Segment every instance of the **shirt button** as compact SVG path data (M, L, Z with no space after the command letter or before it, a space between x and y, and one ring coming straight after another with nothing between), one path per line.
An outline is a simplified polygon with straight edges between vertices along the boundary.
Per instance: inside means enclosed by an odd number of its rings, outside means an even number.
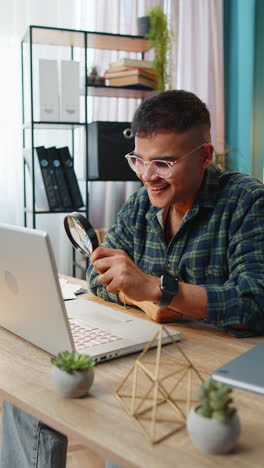
M167 266L170 270L172 268L172 264L170 263L168 263Z

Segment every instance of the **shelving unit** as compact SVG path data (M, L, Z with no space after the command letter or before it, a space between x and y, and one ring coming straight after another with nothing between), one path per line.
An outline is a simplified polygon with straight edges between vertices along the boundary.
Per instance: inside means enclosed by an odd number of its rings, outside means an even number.
M82 191L84 206L77 211L85 213L86 217L89 218L89 199L88 184L89 178L88 155L88 97L117 97L137 99L142 99L153 91L139 89L115 87L111 86L87 85L88 64L88 49L100 49L112 51L136 52L139 58L144 58L144 52L150 48L150 42L142 37L135 36L55 28L30 25L27 30L21 42L22 100L23 150L30 151L30 179L27 168L28 162L23 156L24 201L24 225L37 228L37 216L43 214L66 213L72 210L41 210L36 208L36 190L34 148L41 145L46 145L47 138L47 131L53 131L54 140L48 144L56 146L58 140L61 146L69 146L72 158L76 163L75 144L76 132L83 131L84 151L86 162L86 178ZM38 85L37 74L38 58L45 58L49 59L56 57L65 60L78 60L80 64L81 76L83 76L83 84L80 88L80 113L81 117L79 122L47 121L41 121L38 117L37 107L38 103L36 98ZM75 277L75 251L73 257L73 274ZM28 195L28 187L30 187L30 195Z

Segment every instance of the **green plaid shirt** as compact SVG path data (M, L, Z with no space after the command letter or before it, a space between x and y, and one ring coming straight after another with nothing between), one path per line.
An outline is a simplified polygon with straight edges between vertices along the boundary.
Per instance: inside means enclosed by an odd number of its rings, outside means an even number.
M188 212L176 234L168 245L164 241L163 228L160 222L159 209L151 205L144 186L130 197L118 214L117 222L107 233L103 246L124 250L141 270L151 275L159 277L166 271L173 275L179 272L184 282L203 286L208 292L208 315L204 321L221 327L235 336L250 336L264 333L264 185L256 179L243 174L223 172L213 164L206 172L201 188L192 207ZM87 279L92 292L108 301L119 302L116 294L110 294L97 281L97 272L90 266L87 273ZM232 324L245 324L253 331L229 329Z

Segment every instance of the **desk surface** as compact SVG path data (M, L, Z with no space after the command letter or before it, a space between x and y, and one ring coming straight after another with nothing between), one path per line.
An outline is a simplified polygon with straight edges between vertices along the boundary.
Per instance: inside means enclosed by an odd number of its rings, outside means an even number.
M241 419L242 431L239 445L234 453L223 456L211 456L203 454L192 445L185 429L156 445L152 446L133 419L128 416L115 396L115 391L135 361L135 355L125 357L96 366L95 381L89 397L75 400L62 399L53 392L50 379L50 355L5 330L0 328L0 391L2 396L52 427L85 445L101 456L110 458L124 467L197 468L204 468L216 466L227 467L263 467L264 451L263 435L264 423L264 406L263 396L239 390L234 390L234 399ZM260 342L264 338L235 339L212 327L193 322L179 323L174 327L182 332L181 346L191 361L205 377L214 369ZM173 346L165 346L168 355L175 351ZM101 302L98 298L88 294L83 296ZM139 318L144 316L140 311L133 311Z

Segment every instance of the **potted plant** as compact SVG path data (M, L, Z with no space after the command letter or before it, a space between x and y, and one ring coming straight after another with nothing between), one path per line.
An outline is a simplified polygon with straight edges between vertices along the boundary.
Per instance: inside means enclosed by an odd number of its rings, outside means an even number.
M216 149L214 149L214 156L213 154L214 159L214 163L219 166L222 170L229 169L227 170L232 170L231 163L231 161L228 155L233 152L237 151L237 149L232 147L228 144L228 143L224 142L220 145L224 148L220 151Z
M87 395L94 379L94 368L93 370L94 363L93 359L89 356L85 354L80 354L76 352L63 351L51 359L52 367L52 379L54 388L62 397L71 398L78 398Z
M171 43L171 34L169 30L168 21L167 16L159 6L153 6L147 13L150 19L150 28L149 32L144 36L151 41L151 45L154 49L154 60L153 67L155 72L156 78L156 91L164 91L169 88L169 83L170 79L168 71L168 54L170 49Z
M205 452L213 454L226 453L232 450L238 440L240 433L240 421L236 409L229 405L233 402L230 396L232 389L228 386L210 378L201 384L199 399L200 403L198 407L192 409L187 418L187 429L193 443L200 449Z
M97 66L93 66L92 65L91 70L87 78L88 84L97 85L105 85L105 78L101 76L100 77L99 71Z

